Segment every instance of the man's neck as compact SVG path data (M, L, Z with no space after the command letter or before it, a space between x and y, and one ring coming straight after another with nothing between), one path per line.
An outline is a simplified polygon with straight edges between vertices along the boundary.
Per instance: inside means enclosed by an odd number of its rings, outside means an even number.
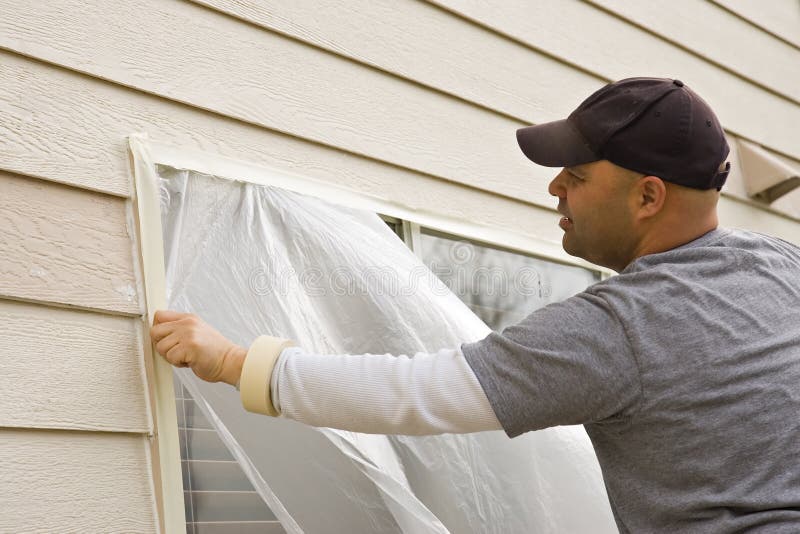
M646 234L640 241L639 246L636 247L635 252L629 263L640 257L652 254L668 251L695 240L718 227L718 219L715 212L713 218L710 217L701 224L692 225L689 229L685 227L682 229L678 226L671 228L665 225L661 225Z

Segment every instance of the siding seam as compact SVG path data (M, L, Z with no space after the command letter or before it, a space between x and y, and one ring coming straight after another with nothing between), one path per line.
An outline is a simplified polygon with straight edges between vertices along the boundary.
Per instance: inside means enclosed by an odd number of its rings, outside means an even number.
M795 105L800 106L800 101L778 90L751 78L747 75L725 65L700 52L693 49L643 24L637 22L618 12L599 4L594 0L580 0L584 3L599 11L603 12L616 18L659 39L720 69L750 84L787 101Z
M800 51L800 45L792 40L789 40L778 34L766 27L752 20L745 15L738 12L720 3L716 0L705 0L720 9L729 13L748 24L758 29L776 39Z

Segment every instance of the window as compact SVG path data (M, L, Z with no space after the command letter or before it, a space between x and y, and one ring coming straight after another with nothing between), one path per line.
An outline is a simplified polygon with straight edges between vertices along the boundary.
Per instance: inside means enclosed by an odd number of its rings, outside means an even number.
M451 234L392 217L381 215L384 220L429 269L479 317L493 330L498 331L518 322L537 309L551 303L564 300L603 278L601 271L546 259L493 244Z
M403 224L401 220L394 217L383 215L379 215L384 221L392 230L392 231L402 239L403 239Z
M493 330L501 331L506 327L519 322L533 311L547 304L563 300L581 291L589 285L600 280L600 273L585 268L565 265L483 243L469 240L427 229L421 229L421 258L428 268L435 274L477 315Z
M380 215L384 221L461 300L493 330L499 331L521 320L531 312L549 303L565 299L601 279L600 273L586 268L567 265L430 229L393 217ZM194 534L198 528L212 522L220 528L252 528L254 533L258 529L271 528L270 532L284 532L274 515L260 498L219 437L197 407L189 392L176 380L175 387L179 426L187 527L187 533Z
M234 532L245 534L267 533L276 534L285 532L274 514L258 494L211 424L207 420L187 390L176 376L174 382L179 429L184 495L184 502L187 534L223 533Z
M200 169L186 172L209 173L208 178L234 176L245 182L273 186L326 199L347 207L389 214L382 218L397 236L437 275L493 328L501 329L548 302L568 296L601 277L590 267L572 266L572 260L562 256L556 244L483 227L467 221L446 220L434 215L414 211L401 205L341 190L330 184L322 184L244 164L152 144L146 145L142 139L131 137L137 181L136 209L142 226L142 256L144 266L148 313L165 306L164 246L167 242L159 224L159 192L156 186L159 175L177 169ZM193 400L184 387L175 384L177 421L171 420L175 412L157 419L159 436L175 436L175 426L180 427L181 443L164 446L157 468L162 474L161 481L165 496L185 494L185 511L174 500L164 496L163 510L172 515L166 523L171 526L176 511L186 515L188 532L195 534L234 530L245 533L250 528L279 532L284 531L264 502L274 502L265 496L263 502L256 499L265 489L255 492L238 464L228 453L220 438L198 410L199 397ZM172 410L173 384L159 379L154 392L164 401L159 409ZM231 422L243 437L250 429L243 419ZM501 449L515 450L525 445L522 440L502 444ZM558 259L554 261L536 257L532 251ZM418 481L428 480L426 473L416 472ZM167 364L165 374L158 377L172 377L172 371ZM466 441L480 443L480 436L470 436ZM231 407L238 409L237 398L231 398ZM163 368L163 360L155 359L156 367ZM225 389L227 397L236 397L235 392ZM274 508L282 518L287 512ZM168 443L168 439L159 439L160 444Z

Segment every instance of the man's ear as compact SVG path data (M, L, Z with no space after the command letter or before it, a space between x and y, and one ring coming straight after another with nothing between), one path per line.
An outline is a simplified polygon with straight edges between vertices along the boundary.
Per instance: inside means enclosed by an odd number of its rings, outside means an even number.
M637 208L639 215L643 218L648 218L657 215L662 209L666 200L667 190L666 186L662 179L655 176L644 176L639 179L637 186L638 192L637 198L638 204Z

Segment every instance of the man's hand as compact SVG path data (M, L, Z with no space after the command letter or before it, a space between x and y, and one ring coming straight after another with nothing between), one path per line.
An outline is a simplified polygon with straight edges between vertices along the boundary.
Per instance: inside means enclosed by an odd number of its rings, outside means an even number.
M238 382L247 350L235 344L193 314L164 310L158 310L154 316L154 323L149 333L158 351L171 364L180 367L190 367L199 378L209 382L221 381L234 385Z

